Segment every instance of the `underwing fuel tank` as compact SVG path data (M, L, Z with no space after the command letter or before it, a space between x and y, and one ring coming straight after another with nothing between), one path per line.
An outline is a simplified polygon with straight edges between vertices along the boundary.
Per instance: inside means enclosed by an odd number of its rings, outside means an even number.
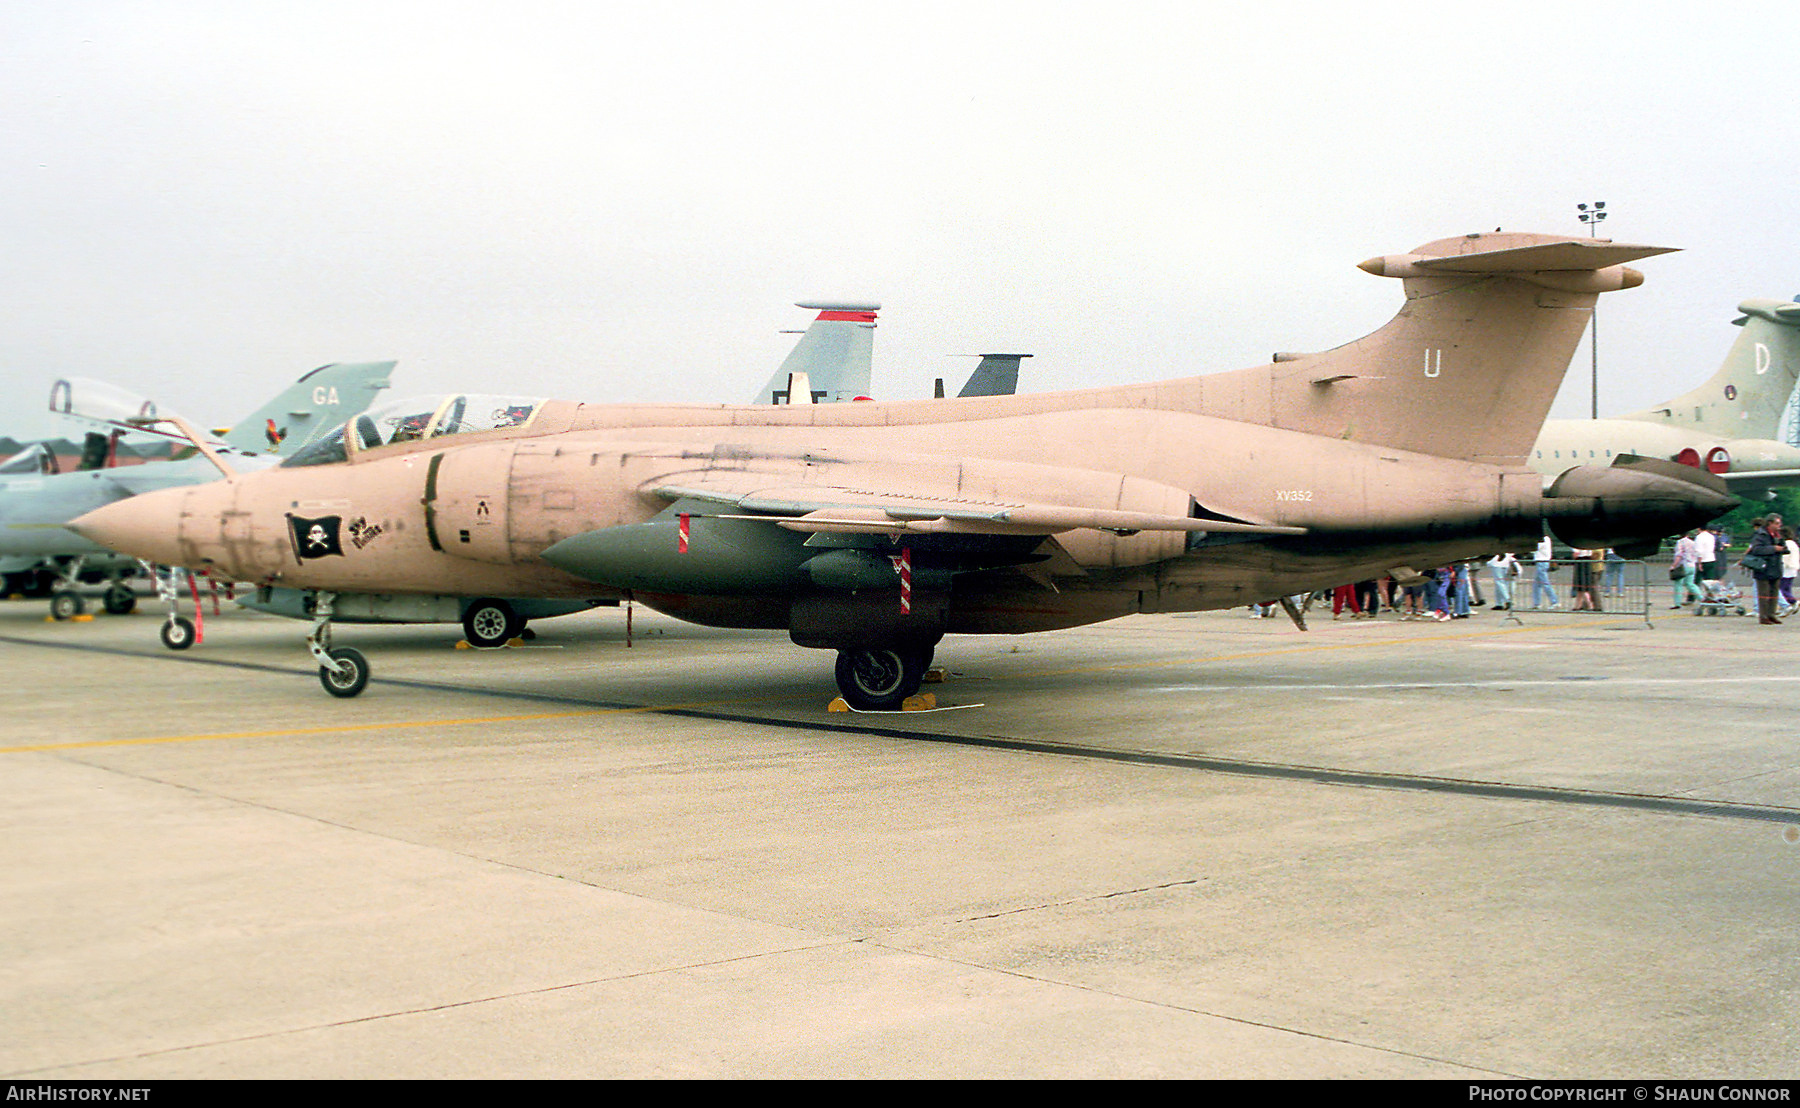
M737 520L697 514L688 516L686 543L681 539L682 516L673 510L650 521L592 530L561 540L542 552L542 559L567 572L612 587L666 593L732 594L791 589L807 580L801 565L816 553L803 545L807 536L754 520Z
M1561 473L1544 493L1543 516L1555 537L1572 546L1587 549L1633 545L1695 528L1734 508L1738 502L1720 478L1700 469L1665 460L1620 455L1611 466L1580 466Z

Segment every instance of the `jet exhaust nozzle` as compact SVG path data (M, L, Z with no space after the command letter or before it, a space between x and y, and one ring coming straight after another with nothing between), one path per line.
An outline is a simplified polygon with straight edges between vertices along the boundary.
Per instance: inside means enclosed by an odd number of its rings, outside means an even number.
M1736 506L1737 500L1718 477L1704 471L1664 460L1622 455L1610 466L1582 466L1563 472L1544 493L1543 516L1552 533L1568 545L1588 549L1639 545L1702 525Z

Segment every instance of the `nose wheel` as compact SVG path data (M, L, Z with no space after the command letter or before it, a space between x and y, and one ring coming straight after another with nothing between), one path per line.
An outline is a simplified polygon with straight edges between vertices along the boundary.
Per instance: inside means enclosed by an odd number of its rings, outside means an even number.
M313 612L314 620L306 641L310 653L319 664L319 679L326 692L335 697L348 698L358 696L368 684L370 668L365 656L353 648L332 648L330 621L336 593L321 591L315 595Z
M364 655L352 648L338 648L328 651L329 659L337 665L335 669L321 665L319 672L320 681L325 690L335 697L344 698L354 697L362 692L369 679L369 667Z
M192 646L196 640L196 629L192 622L183 617L173 616L161 627L160 638L166 648L173 650L184 650Z

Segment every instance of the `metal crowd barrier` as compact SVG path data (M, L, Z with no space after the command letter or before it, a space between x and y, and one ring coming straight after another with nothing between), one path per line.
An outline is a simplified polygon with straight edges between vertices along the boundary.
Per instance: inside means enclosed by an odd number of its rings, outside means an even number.
M1672 582L1667 579L1668 559L1657 561L1613 559L1555 560L1547 564L1523 559L1510 583L1512 599L1507 618L1522 625L1521 615L1611 613L1641 617L1647 626L1654 626L1651 617L1657 597L1670 598Z

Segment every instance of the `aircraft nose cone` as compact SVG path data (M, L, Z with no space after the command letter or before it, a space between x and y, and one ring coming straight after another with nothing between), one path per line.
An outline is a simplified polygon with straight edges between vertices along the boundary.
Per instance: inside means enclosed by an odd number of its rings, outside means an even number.
M182 490L164 490L127 498L82 515L69 523L69 528L85 538L116 551L164 565L182 565L179 529Z

